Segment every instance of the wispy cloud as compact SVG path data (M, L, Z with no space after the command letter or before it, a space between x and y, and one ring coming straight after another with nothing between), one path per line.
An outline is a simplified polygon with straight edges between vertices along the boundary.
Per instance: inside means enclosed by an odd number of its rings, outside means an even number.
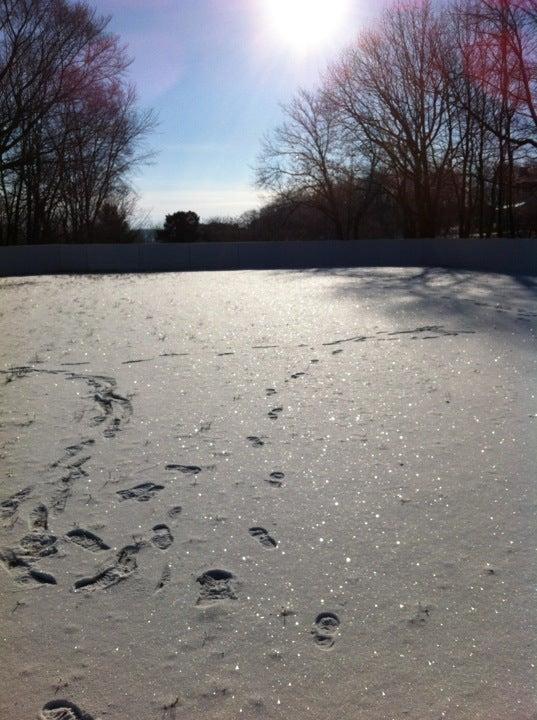
M203 220L218 216L222 217L237 216L248 210L260 207L268 199L265 195L253 189L246 187L231 188L169 189L140 191L139 196L140 215L148 215L149 222L159 225L164 221L165 215L181 210L192 210L198 213Z

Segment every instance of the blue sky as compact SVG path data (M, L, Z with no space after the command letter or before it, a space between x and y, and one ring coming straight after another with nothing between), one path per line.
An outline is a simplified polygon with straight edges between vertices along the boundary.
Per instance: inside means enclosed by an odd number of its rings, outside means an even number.
M338 49L348 43L371 19L372 12L365 0L325 0L325 10L338 2L345 6L329 35L305 50L293 38L269 14L268 4L282 0L92 0L99 13L112 16L110 28L127 43L133 62L129 71L131 80L136 84L141 105L157 110L159 124L151 138L151 147L157 152L154 161L135 176L134 185L139 195L139 216L145 218L144 225L161 224L166 213L189 209L196 211L205 220L215 216L235 216L262 203L264 199L254 185L254 168L262 136L282 119L279 103L287 101L299 87L313 87L320 72ZM305 0L286 0L286 7ZM324 0L310 0L322 6Z

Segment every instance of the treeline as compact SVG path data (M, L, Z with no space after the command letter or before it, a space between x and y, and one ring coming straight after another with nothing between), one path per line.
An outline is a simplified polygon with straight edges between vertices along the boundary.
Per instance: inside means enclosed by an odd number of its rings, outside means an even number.
M129 61L117 37L107 32L108 18L99 17L86 3L63 0L0 0L0 244L60 242L131 241L136 238L127 221L133 199L127 177L133 168L144 159L143 140L154 122L152 113L137 110L135 91L124 78Z
M148 231L147 241L172 243L191 242L235 242L277 240L324 239L333 238L333 229L330 221L305 206L288 208L278 200L259 210L248 211L238 218L226 217L215 217L201 224L198 214L192 211L180 211L166 216L164 226Z
M248 226L276 239L299 237L306 228L309 237L328 236L342 239L385 236L434 237L439 235L476 236L511 236L537 233L537 0L460 0L442 5L428 0L418 0L391 5L373 29L366 31L334 61L314 92L301 91L284 109L284 122L264 140L257 171L258 186L275 194L273 203L248 219Z

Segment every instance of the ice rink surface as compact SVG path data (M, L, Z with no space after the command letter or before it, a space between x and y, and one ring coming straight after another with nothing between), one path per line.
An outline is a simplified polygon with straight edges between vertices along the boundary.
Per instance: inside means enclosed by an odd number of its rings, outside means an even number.
M188 720L193 719L402 720L535 720L537 664L537 279L455 271L369 268L344 270L270 271L8 278L0 280L0 717L9 720Z

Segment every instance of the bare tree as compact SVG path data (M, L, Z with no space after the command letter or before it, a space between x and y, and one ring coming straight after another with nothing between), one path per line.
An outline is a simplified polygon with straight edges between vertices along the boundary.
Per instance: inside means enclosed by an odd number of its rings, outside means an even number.
M442 196L456 148L453 130L453 109L441 61L444 45L443 19L434 12L431 3L427 1L410 5L397 4L384 14L377 29L362 35L356 44L347 50L331 70L326 91L338 110L349 133L354 135L361 146L368 146L375 151L384 170L386 188L398 203L405 219L407 234L430 238L437 233Z
M137 110L135 90L126 83L125 73L130 61L117 37L106 32L108 19L99 17L84 3L70 3L66 0L0 0L0 185L2 242L37 242L55 240L88 240L94 237L97 217L103 225L103 206L113 204L120 211L129 190L128 179L131 169L146 158L141 143L154 123L154 114Z
M472 76L470 69L474 62L474 55L476 48L482 49L479 25L475 23L477 0L460 0L450 8L448 29L449 37L443 56L443 68L452 96L452 103L455 107L453 126L457 142L457 153L453 159L451 187L456 198L459 235L464 238L475 232L481 237L491 233L493 218L490 205L490 197L493 186L498 160L498 147L497 136L490 126L495 124L495 101Z
M537 0L455 0L441 5L431 0L417 0L412 3L398 1L384 12L373 30L365 32L332 64L317 93L301 93L285 110L286 120L264 143L258 175L259 184L275 192L281 207L307 202L333 220L338 237L358 237L360 222L382 196L391 198L391 213L395 205L403 234L427 238L440 234L513 236L517 230L517 178L523 167L535 162L536 133L535 117L537 82ZM532 173L525 169L523 186L528 187Z
M478 20L482 34L492 38L492 48L489 47L489 65L487 69L487 82L491 91L499 96L502 102L512 108L517 121L509 138L512 143L518 147L528 145L537 150L537 0L479 0ZM507 129L502 136L508 137Z
M0 129L0 148L2 168L8 168L20 163L20 149L24 141L55 105L74 91L80 92L86 83L91 82L87 75L88 53L91 47L98 47L108 20L96 17L95 13L82 3L71 5L64 0L0 0L0 115L2 122ZM102 43L102 52L106 51Z
M288 105L284 106L285 121L264 141L258 165L257 182L260 187L276 193L278 207L288 207L288 213L292 213L302 206L307 206L320 213L332 223L335 235L339 239L348 239L357 235L370 199L375 191L375 159L368 158L349 137L341 122L340 113L323 90L314 93L301 90Z
M320 210L333 221L337 237L344 238L343 221L339 211L335 189L337 169L340 157L339 136L336 116L320 95L301 90L288 106L284 106L285 122L264 140L257 173L257 182L260 187L275 192L294 207L306 203Z
M490 185L491 224L488 231L510 236L516 233L515 199L515 184L517 163L528 149L537 147L535 133L537 127L530 116L534 106L536 46L535 28L530 32L531 23L525 10L516 0L470 0L455 7L459 22L465 25L473 39L462 48L463 60L463 73L467 83L475 89L471 97L458 96L460 111L470 113L480 129L495 137L495 155L491 163L494 170Z

